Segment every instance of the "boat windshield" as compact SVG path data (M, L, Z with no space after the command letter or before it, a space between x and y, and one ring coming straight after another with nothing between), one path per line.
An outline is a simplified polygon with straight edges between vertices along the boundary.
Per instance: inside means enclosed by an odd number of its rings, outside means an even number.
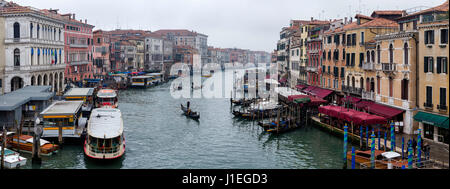
M51 127L62 126L66 126L73 125L73 119L71 118L48 118L44 120L44 127Z
M120 136L113 138L105 139L97 138L90 136L89 137L89 141L88 143L90 147L91 151L98 153L113 153L119 151L121 142L121 136Z
M15 152L11 150L7 149L5 149L4 154L5 152L5 156L11 155L15 154Z

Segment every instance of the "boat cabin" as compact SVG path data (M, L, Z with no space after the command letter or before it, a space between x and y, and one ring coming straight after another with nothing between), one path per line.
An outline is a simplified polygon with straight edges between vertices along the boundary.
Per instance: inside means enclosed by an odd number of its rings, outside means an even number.
M154 84L158 84L162 82L162 78L163 74L159 73L149 73L145 75L153 77L152 78L152 83Z
M145 76L133 76L131 79L131 86L134 87L144 87L144 88L148 87L152 85L152 81L153 77L151 76L143 75Z
M42 111L40 115L43 120L43 131L42 138L54 138L59 137L63 138L66 137L75 138L79 138L83 133L88 118L83 118L81 108L84 102L82 101L56 101L51 105L43 111Z
M118 99L115 90L111 89L102 89L97 92L96 106L98 108L106 107L117 108L118 106Z
M91 112L93 108L94 102L94 93L95 89L93 88L71 88L69 91L64 94L64 96L63 96L66 101L83 101L82 111L83 115L83 117L89 118Z

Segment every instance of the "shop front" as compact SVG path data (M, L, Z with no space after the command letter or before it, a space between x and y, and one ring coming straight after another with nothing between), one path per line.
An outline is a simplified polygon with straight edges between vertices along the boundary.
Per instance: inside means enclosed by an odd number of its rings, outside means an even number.
M425 112L419 112L414 116L414 120L420 122L419 124L419 128L423 130L422 136L427 139L442 143L449 144L449 117L444 116Z

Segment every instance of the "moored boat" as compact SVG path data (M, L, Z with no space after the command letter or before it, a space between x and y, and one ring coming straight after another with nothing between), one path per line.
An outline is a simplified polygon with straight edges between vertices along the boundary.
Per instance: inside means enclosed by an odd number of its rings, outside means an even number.
M355 163L360 164L366 164L370 166L371 158L371 150L362 151L358 150L356 150L355 153ZM385 151L379 150L375 150L375 158L376 162L375 167L377 169L387 169L387 162L382 161L383 159L382 153ZM352 158L352 153L350 150L347 154L347 160L351 160Z
M119 109L105 108L97 108L92 111L91 117L88 123L87 134L84 145L84 152L87 157L95 159L116 159L122 157L125 152L125 139L123 131L123 121L121 112Z
M22 157L19 153L16 152L6 148L4 148L4 164L5 168L9 169L13 169L22 167L22 166L26 165L27 158ZM0 148L0 152L2 150L1 146Z
M20 137L17 137L16 135L12 137L12 140L10 140L9 145L14 149L20 149L20 151L23 151L28 153L32 153L33 145L33 137L29 135L20 135ZM57 144L53 144L46 140L42 139L40 139L40 154L46 156L48 156L58 152L59 147Z

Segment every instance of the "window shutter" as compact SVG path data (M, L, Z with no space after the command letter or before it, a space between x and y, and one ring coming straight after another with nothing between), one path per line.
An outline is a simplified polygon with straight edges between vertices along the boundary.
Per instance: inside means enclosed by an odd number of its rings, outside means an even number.
M428 57L424 57L424 73L427 73L428 71Z
M434 70L434 66L433 57L431 57L429 58L430 62L429 64L430 70L433 74Z
M431 36L430 41L431 39L430 44L434 44L434 30L431 31Z

